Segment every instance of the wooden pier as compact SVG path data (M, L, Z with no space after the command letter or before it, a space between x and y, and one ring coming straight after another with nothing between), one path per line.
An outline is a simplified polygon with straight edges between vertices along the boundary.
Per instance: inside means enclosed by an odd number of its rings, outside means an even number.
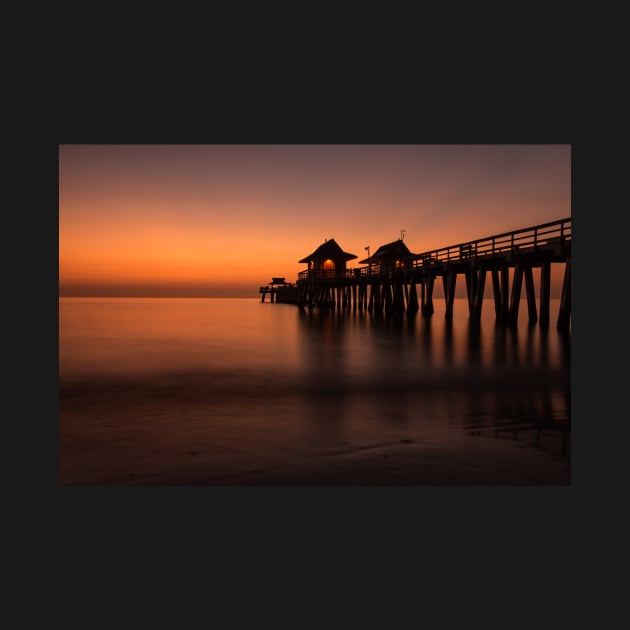
M470 319L480 319L488 274L491 278L496 320L516 325L524 284L529 322L546 328L549 324L551 264L558 263L565 265L557 328L563 330L569 329L571 312L571 217L560 220L416 254L410 253L400 240L382 247L366 259L367 266L348 270L345 263L358 256L344 252L333 240L328 240L309 256L298 262L308 262L308 269L299 273L295 289L295 301L300 309L331 308L365 310L374 314L414 314L419 311L425 318L434 315L434 284L440 279L443 287L446 319L452 319L455 290L459 276L464 278ZM534 270L540 274L540 292L537 306L534 284ZM274 285L262 291L262 302L268 292L274 302Z

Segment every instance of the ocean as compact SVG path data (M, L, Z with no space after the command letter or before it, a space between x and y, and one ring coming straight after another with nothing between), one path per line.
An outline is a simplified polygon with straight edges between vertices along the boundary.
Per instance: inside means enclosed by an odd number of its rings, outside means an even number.
M516 328L496 324L492 299L485 300L480 323L469 321L466 299L456 299L452 321L444 320L444 304L436 298L434 316L391 317L350 310L302 311L292 304L263 303L257 298L59 298L59 394L58 441L59 485L163 485L167 486L406 485L431 486L454 485L571 485L571 337L554 328L560 300L551 301L551 321L547 330L528 323L525 301Z

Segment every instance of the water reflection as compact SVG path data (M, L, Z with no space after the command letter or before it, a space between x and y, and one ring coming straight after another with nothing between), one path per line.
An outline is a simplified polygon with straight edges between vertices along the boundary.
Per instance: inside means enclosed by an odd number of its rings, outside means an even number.
M492 436L498 439L510 438L564 456L570 456L570 411L567 404L567 399L561 391L544 385L521 391L513 391L509 397L496 392L480 406L474 395L470 396L467 422L464 428L469 435Z
M471 386L468 397L468 407L464 424L468 435L493 436L498 439L509 437L515 440L565 456L570 455L570 380L569 357L570 337L559 334L552 337L559 342L559 353L553 354L549 331L528 325L525 331L498 323L494 327L490 363L483 366L488 379L479 390ZM471 367L480 366L478 351L484 344L481 329L471 326L468 331L469 363Z
M427 366L430 368L433 362L432 339L432 318L421 318L419 322L420 336L421 343L420 345L423 356Z
M445 320L444 325L444 351L443 355L444 359L444 366L452 366L454 363L454 349L453 326L453 320Z
M349 391L346 359L348 355L346 345L347 318L345 313L335 310L315 310L311 312L299 311L300 325L299 341L301 362L303 367L299 388L302 400L302 411L311 439L338 442L343 438L342 424L345 417Z
M468 348L467 360L468 364L472 367L478 366L482 364L482 341L481 322L478 320L469 320L468 324L467 339L467 350Z
M513 443L569 456L571 435L570 334L526 326L495 325L493 312L479 323L468 320L465 300L455 306L455 318L374 316L370 313L334 310L305 312L286 304L262 304L257 300L147 300L66 302L60 303L60 434L65 472L77 479L86 479L86 466L102 479L105 473L127 475L142 460L147 470L173 465L198 466L205 452L204 469L223 472L308 460L326 466L330 452L364 452L375 445L411 443L421 447L439 443L441 461L459 463L463 448L472 442L499 454L496 460L485 459L482 466L495 467L501 479L501 454L511 450Z
M334 433L334 437L347 439L352 426L359 422L380 424L398 436L424 430L439 418L442 426L458 427L464 434L502 438L508 435L538 448L552 448L566 456L569 451L570 425L570 377L568 365L570 338L540 328L493 325L472 320L463 321L383 316L373 317L365 312L317 311L301 312L298 339L303 370L302 388L305 416L314 431ZM550 343L557 338L557 349Z

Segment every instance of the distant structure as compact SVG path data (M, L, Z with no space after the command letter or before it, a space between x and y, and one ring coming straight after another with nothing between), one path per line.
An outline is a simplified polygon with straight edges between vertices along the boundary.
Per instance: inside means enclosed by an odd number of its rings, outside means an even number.
M297 304L297 289L296 285L285 281L285 277L272 277L272 281L267 284L260 287L259 292L261 295L261 302L265 302L266 295L269 295L271 302Z
M330 239L321 244L314 252L297 262L308 264L308 272L312 272L310 277L324 279L344 278L346 274L347 261L359 258L354 254L344 252L334 239Z

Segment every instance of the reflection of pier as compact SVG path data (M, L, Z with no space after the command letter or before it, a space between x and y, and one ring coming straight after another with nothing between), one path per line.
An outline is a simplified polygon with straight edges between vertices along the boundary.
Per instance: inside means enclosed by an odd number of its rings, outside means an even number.
M471 436L493 436L497 439L509 437L514 440L523 440L533 446L556 452L563 457L570 457L570 450L571 430L569 422L557 422L547 419L536 419L532 421L507 419L484 424L471 424L465 427L466 433Z
M470 319L480 320L487 276L491 275L496 320L512 324L517 322L522 289L524 283L530 324L538 321L543 328L549 325L551 264L556 263L564 264L564 277L557 325L558 329L568 329L570 324L571 244L571 218L564 219L416 254L411 253L400 239L379 248L374 255L364 260L367 266L348 270L345 264L358 256L343 251L334 240L328 240L310 255L300 261L308 263L308 269L298 274L296 302L300 308L353 308L378 314L401 313L414 314L419 310L425 318L434 314L433 295L436 278L442 279L445 302L445 319L452 319L456 283L459 276L464 276ZM534 269L540 269L540 290L538 307L534 287Z

